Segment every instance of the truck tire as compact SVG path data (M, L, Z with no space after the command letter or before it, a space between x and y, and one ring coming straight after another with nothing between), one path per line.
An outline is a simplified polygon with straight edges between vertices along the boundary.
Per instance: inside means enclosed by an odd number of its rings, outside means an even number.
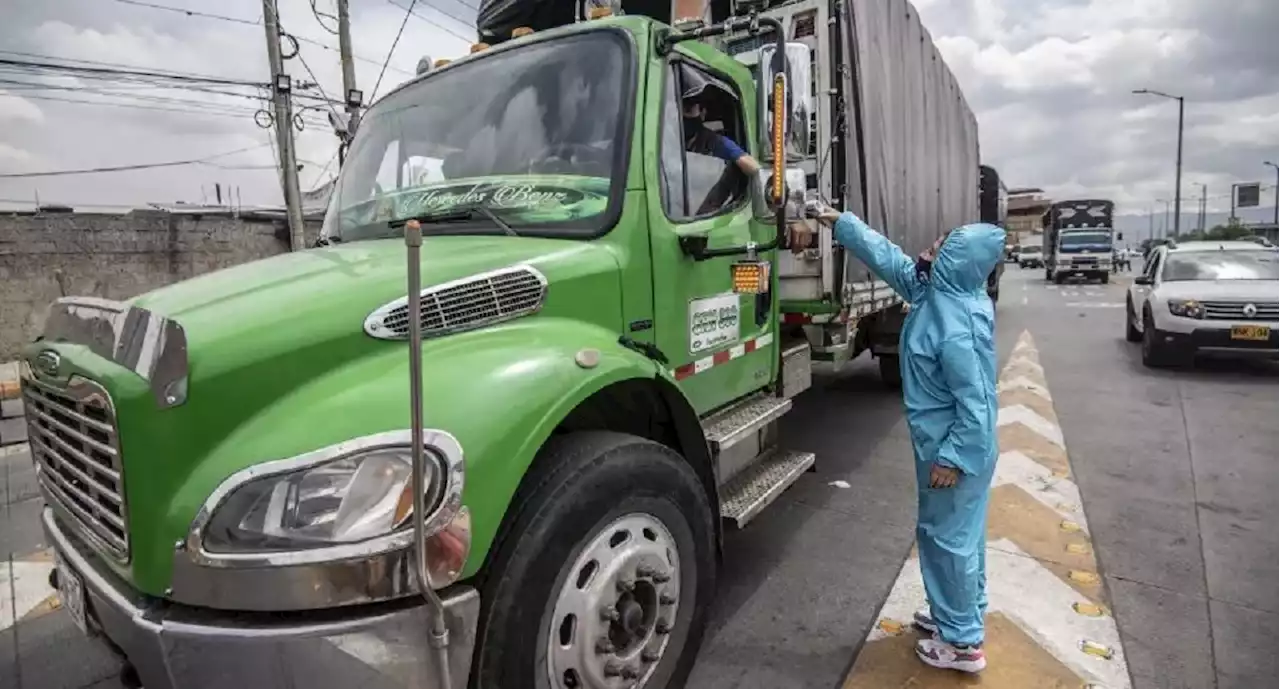
M694 469L670 448L642 438L613 432L591 431L557 436L547 443L513 499L483 575L481 609L471 683L472 689L546 689L615 687L625 679L639 688L682 687L693 665L704 632L715 586L716 540L713 507Z
M887 386L894 389L899 389L902 385L902 381L899 356L896 354L884 354L877 357L880 375L882 382Z
M1103 273L1100 277L1100 283L1104 285L1109 283L1109 274Z
M1054 274L1052 279L1054 283L1060 285L1064 283L1065 279L1065 275L1060 273L1058 274Z

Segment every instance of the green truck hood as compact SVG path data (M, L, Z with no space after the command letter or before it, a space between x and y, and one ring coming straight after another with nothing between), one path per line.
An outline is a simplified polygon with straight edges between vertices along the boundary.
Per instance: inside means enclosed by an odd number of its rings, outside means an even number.
M393 239L354 243L282 255L222 270L153 291L136 298L132 303L176 320L187 333L193 399L201 394L199 387L215 377L256 364L269 364L270 376L280 382L316 375L317 357L328 368L381 344L362 332L364 318L374 309L406 294L406 250L402 241ZM529 262L553 280L562 265L577 274L571 266L583 264L612 270L616 267L605 248L579 241L485 236L425 237L422 249L422 283L424 287L507 266Z
M398 376L407 363L406 343L373 338L364 332L364 321L371 311L406 294L406 250L400 239L359 242L283 255L212 273L139 296L132 303L175 320L186 330L190 379L185 403L159 411L148 389L131 372L67 351L89 376L108 383L116 404L121 449L126 465L133 553L132 567L115 569L155 596L166 586L174 539L179 537L215 484L245 466L326 446L353 434L375 432L403 425L384 414L374 420L357 412L372 402L359 394L386 396L382 389L357 393L340 419L321 414L304 422L311 432L279 432L258 426L256 419L305 414L316 406L312 384L339 371L361 371L360 376ZM421 262L424 287L516 264L529 264L547 276L548 288L543 308L529 322L546 318L593 324L610 332L622 332L619 261L612 248L594 242L490 235L424 237ZM424 362L429 372L451 365L448 344L460 335L443 337L424 346ZM513 334L511 357L528 343ZM361 390L362 379L351 379L352 390Z

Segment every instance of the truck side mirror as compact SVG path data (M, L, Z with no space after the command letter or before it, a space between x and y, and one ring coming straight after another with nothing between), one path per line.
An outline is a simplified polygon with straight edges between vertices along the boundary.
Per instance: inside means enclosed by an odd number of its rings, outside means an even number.
M1134 277L1134 285L1151 285L1152 281L1150 277L1146 275L1140 275Z
M775 156L775 148L780 135L783 146L783 157L787 160L798 160L808 155L811 141L811 124L815 111L812 94L813 84L810 49L804 43L786 43L784 56L776 56L776 45L768 44L760 48L758 57L759 73L759 129L762 139L763 160L772 161ZM775 106L778 99L775 91L776 79L780 74L783 78L782 110L784 114L780 119L776 117ZM780 120L782 132L775 131Z
M1116 241L1120 241L1124 239L1124 236L1122 232L1117 232L1116 237Z

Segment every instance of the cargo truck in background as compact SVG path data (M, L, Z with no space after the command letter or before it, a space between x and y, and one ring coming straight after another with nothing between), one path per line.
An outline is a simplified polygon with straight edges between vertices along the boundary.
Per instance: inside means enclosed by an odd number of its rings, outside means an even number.
M481 6L481 42L464 59L438 62L370 107L359 122L328 209L318 247L197 277L123 302L71 297L54 302L43 336L25 350L21 382L60 599L73 620L125 660L124 682L153 689L184 687L354 687L595 689L680 687L691 669L715 593L721 534L756 517L816 461L810 451L779 446L779 422L809 385L813 360L842 362L869 348L895 380L902 301L798 210L814 197L854 211L914 254L947 229L979 219L977 121L911 5L904 0L809 0L678 27L644 16L583 16L498 30L502 1ZM688 93L707 109L703 125L736 141L766 166L755 178L685 145L697 123L683 117Z
M1113 221L1114 203L1108 200L1086 199L1082 200L1066 200L1052 203L1043 216L1043 259L1046 280L1059 284L1072 277L1095 279L1104 284L1108 283L1112 270L1113 254L1116 241L1124 238L1114 230Z

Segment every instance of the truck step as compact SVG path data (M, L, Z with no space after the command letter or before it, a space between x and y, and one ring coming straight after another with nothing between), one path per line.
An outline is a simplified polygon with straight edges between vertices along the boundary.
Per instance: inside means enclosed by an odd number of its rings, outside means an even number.
M709 418L704 424L706 438L713 452L721 453L742 441L755 437L756 431L779 418L789 411L792 405L791 400L768 395L760 395L749 398L738 405L725 410Z
M722 489L721 516L738 528L743 527L766 507L772 503L806 471L813 467L816 458L813 453L778 449L770 452L739 474Z

